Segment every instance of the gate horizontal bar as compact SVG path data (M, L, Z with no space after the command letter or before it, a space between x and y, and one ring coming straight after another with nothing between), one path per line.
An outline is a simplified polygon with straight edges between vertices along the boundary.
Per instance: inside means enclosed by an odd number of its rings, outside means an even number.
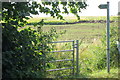
M56 69L46 70L49 71L53 71L64 70L69 69L73 69L75 67L72 67L68 68L64 68Z
M53 62L57 62L66 61L73 61L73 59L62 59L64 60L59 60L49 61L49 63Z
M73 42L75 40L71 40L67 41L62 41L50 42L51 43L58 43L69 42Z
M60 51L52 51L47 53L49 53L60 52L69 52L74 50L62 50Z

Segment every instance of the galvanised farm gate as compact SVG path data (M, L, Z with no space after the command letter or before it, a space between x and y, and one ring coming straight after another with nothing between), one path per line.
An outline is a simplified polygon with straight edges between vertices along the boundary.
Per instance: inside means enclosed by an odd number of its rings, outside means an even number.
M56 44L54 45L60 44L65 44L66 47L67 45L66 46L67 42L69 45L67 46L71 46L69 50L65 48L62 48L65 50L59 50L48 52L46 56L45 54L46 58L50 58L50 62L49 60L47 61L45 61L45 66L46 66L45 70L47 74L48 75L45 77L49 78L54 78L59 77L57 78L62 77L69 77L73 75L78 75L79 71L79 67L78 63L79 59L79 52L78 54L79 50L79 45L78 47L79 43L78 40L74 41L75 40L72 40L68 41L62 41L52 42L49 44ZM62 46L60 45L58 45L60 46Z

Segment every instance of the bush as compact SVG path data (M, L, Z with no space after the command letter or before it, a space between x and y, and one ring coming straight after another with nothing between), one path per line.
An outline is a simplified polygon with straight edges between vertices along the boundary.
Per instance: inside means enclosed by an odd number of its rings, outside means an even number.
M110 32L110 66L113 67L118 67L118 52L116 42L118 39L118 28L116 27L111 27ZM103 51L104 51L101 55L101 59L98 64L99 65L100 65L106 64L106 33L104 33L104 35L101 41L102 41L102 47L97 49L99 49L100 52L100 50ZM103 69L105 66L106 65L104 65ZM101 63L102 63L103 64L101 64ZM99 67L99 66L98 65L98 67Z
M32 28L26 28L22 30L18 31L17 28L12 25L3 24L2 39L3 40L2 45L3 46L2 51L2 55L3 61L2 59L3 69L3 78L36 78L45 77L44 69L45 53L46 52L50 51L52 49L51 47L47 45L47 43L52 41L56 39L58 36L58 34L55 29L52 29L48 32L44 33L40 30L30 29ZM39 27L40 29L40 26Z
M80 66L81 74L89 73L93 72L97 70L105 69L107 64L106 63L107 59L106 52L106 33L101 34L103 35L102 39L101 40L101 44L96 46L97 45L90 45L88 50L87 50L83 53L80 54ZM118 41L118 36L117 27L111 27L110 34L110 67L114 68L118 67L118 55L119 57L116 43L117 39Z

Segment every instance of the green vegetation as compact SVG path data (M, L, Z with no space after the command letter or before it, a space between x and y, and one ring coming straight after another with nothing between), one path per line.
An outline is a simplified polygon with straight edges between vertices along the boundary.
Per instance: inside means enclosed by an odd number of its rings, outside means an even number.
M40 4L33 2L31 4L27 2L20 3L18 2L3 2L2 5L2 22L4 22L2 25L2 38L3 42L2 43L3 47L2 52L2 57L3 73L2 75L3 79L6 78L22 78L20 79L27 78L36 78L49 77L45 71L45 69L49 70L51 68L61 68L62 66L66 67L71 66L71 64L65 63L57 63L56 62L57 66L50 64L45 65L45 61L55 60L55 58L60 59L64 59L73 57L69 53L58 54L52 55L54 54L47 54L47 52L49 52L53 50L58 50L65 49L65 46L68 50L69 49L71 48L70 44L67 44L63 45L64 44L53 46L55 45L48 45L48 43L57 40L79 40L83 43L78 44L80 45L79 53L80 51L80 64L79 62L80 68L80 76L83 75L84 78L89 77L86 75L90 75L90 77L106 77L108 78L113 77L111 78L117 77L116 70L117 72L118 58L118 52L116 46L116 40L118 40L117 28L116 21L115 23L117 17L111 17L112 22L111 25L111 68L113 68L111 73L107 74L104 70L106 69L106 37L104 32L105 30L105 17L85 17L81 17L81 21L82 22L78 21L80 18L77 13L81 11L81 9L85 9L87 5L85 2L60 2L62 3L54 2L44 2ZM38 14L38 12L49 14L54 18L61 19L59 20L54 20L51 18L45 18L47 19L45 23L49 24L44 26L44 19L41 18L40 20L32 19L35 20L31 22L26 20L30 20L29 19L26 14L34 14L34 15ZM77 16L77 21L76 19L71 17L66 18L66 21L63 20L63 16L60 15L61 12L66 14L71 13ZM68 70L65 70L65 72L58 72L54 73L57 77L61 74L68 74ZM63 5L62 7L64 11L62 12L58 6L59 4ZM102 18L103 22L95 22L96 20L100 21ZM25 25L32 22L33 26L29 25ZM48 7L48 6L52 6L52 10ZM64 25L57 25L59 24L66 24ZM62 36L58 38L59 34ZM99 72L97 72L101 70L103 71ZM39 11L36 10L39 8ZM50 24L55 24L53 25L49 25ZM66 33L63 35L60 34ZM61 46L63 47L58 47ZM72 77L74 76L69 76Z
M63 34L63 36L59 37L58 41L59 40L79 40L83 38L85 38L84 41L86 41L91 42L92 40L93 39L99 36L100 38L101 36L101 35L105 30L105 24L97 23L77 23L79 24L74 24L70 25L72 24L66 25L45 25L43 26L43 30L46 31L50 29L51 27L55 27L58 32L62 30L67 32L65 33L67 34Z
M44 25L42 29L43 29L44 32L49 31L51 27L52 28L54 27L57 31L57 32L61 31L65 31L65 34L64 34L56 40L58 41L65 40L78 40L82 41L82 44L80 44L80 51L79 49L80 55L80 76L79 74L78 78L118 78L118 68L117 70L118 62L118 52L116 46L116 40L119 38L117 37L118 33L117 30L118 22L112 22L111 25L111 73L109 74L107 73L106 66L106 33L105 35L106 29L106 23L84 23L70 24L60 25L56 25L57 21L59 23L62 21L50 18L51 22L55 23L55 25ZM88 18L92 21L92 19L101 20L99 19L105 20L105 17L100 17L96 19L96 17L85 17ZM110 18L114 21L116 21L118 20L117 17L112 17ZM76 19L70 16L71 22L73 21L73 23ZM61 49L65 49L64 47L60 48L60 46L64 46L65 45L58 45L59 47L56 48ZM56 57L58 57L58 55L56 56L51 55L51 56ZM57 72L53 74L55 74L59 73ZM85 22L87 20L86 18ZM65 56L65 55L63 56L64 58ZM62 73L65 74L65 72ZM53 68L55 67L54 65ZM69 49L68 47L67 49ZM67 55L69 54L65 54ZM62 58L62 56L60 57Z
M55 28L58 32L63 31L65 31L65 35L64 33L60 38L59 36L58 40L79 40L83 38L86 38L84 40L89 42L93 41L91 40L97 37L98 39L98 36L101 37L101 35L105 30L106 26L104 22L104 24L98 23L77 23L79 24L74 24L70 25L72 24L64 25L44 25L42 28L44 32L48 31L52 28ZM32 25L31 27L33 27Z
M23 27L28 23L27 20L29 20L31 14L35 15L41 13L49 14L53 17L55 17L62 20L64 18L59 14L62 13L66 14L70 13L74 14L79 20L78 12L82 11L81 10L86 8L87 4L84 2L44 2L40 3L40 4L34 1L30 3L28 2L2 2L2 21L0 19L0 22L3 22L2 25L2 62L3 70L2 77L3 79L7 78L21 78L19 79L28 78L39 78L44 77L46 76L45 69L45 53L54 49L49 46L48 47L48 43L55 40L58 36L62 34L63 33L57 33L55 29L50 29L49 31L45 32L43 32L41 28L43 25L43 20L41 20L37 23L33 24L34 26L33 30L31 27L25 28L21 28ZM57 6L62 5L63 9L61 11L60 7ZM51 9L50 10L50 5L53 8ZM68 10L69 8L69 12Z
M92 78L118 78L118 68L114 69L115 68L111 69L111 73L110 74L106 72L106 69L104 70L93 72L91 75Z
M76 77L79 78L92 78L90 79L95 78L105 78L118 79L118 68L114 69L113 67L111 70L111 73L110 74L106 72L106 69L101 70L97 70L91 73L85 74L81 74L78 76Z

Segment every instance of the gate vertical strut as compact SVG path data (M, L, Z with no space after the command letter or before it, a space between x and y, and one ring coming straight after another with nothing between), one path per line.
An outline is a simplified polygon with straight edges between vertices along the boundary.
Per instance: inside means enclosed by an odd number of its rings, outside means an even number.
M74 52L75 44L74 46L75 41L74 40L72 45L73 47L73 62L72 60L73 64L73 68L74 66L73 71L73 76L74 74L74 67L75 69L74 65L75 67L74 62L74 54L75 50Z
M76 40L76 74L78 77L79 73L79 42L80 41Z

